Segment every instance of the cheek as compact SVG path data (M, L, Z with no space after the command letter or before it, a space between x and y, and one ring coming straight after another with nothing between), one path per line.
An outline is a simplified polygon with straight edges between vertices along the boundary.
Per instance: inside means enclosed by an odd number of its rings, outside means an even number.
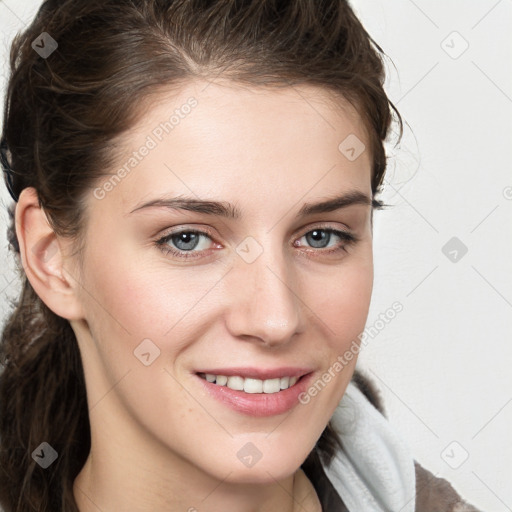
M370 251L363 256L340 265L330 277L323 280L323 285L312 303L316 305L313 312L321 319L325 329L325 340L331 340L330 346L338 351L344 350L364 330L369 310L373 286L373 263Z
M91 333L103 358L118 369L116 375L121 375L124 368L140 365L133 355L143 341L149 339L156 346L153 350L165 357L157 357L152 367L161 368L177 357L198 336L203 324L197 321L198 314L203 317L214 310L216 306L204 298L222 276L223 268L206 272L195 271L188 268L171 268L163 259L149 258L147 262L138 257L133 247L109 252L108 258L104 258L91 245L84 274L86 291L83 295L86 302L86 314ZM121 242L112 245L122 247Z
M99 318L104 318L107 329L120 331L124 337L143 338L158 334L162 335L172 327L175 318L183 315L182 309L186 306L187 290L191 289L190 284L186 287L179 286L176 277L170 280L169 271L151 269L147 262L140 261L133 247L123 247L122 242L111 243L117 250L108 251L108 256L104 257L101 251L91 246L88 252L84 278L85 298L89 311L89 316L94 323Z
M373 285L373 267L371 254L363 259L353 260L340 268L332 276L330 280L326 280L322 292L318 294L314 313L317 318L316 323L322 329L323 345L318 347L318 351L322 351L324 364L322 371L300 399L306 407L311 407L317 420L318 436L331 417L343 396L354 372L359 354L360 336L366 325Z

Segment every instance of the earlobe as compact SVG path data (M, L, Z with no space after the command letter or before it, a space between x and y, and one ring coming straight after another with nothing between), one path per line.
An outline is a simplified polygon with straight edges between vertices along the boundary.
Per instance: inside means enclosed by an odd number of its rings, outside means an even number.
M74 320L83 318L82 308L76 292L76 282L67 278L70 272L63 272L63 266L65 262L65 255L63 251L63 240L56 235L48 221L46 214L39 204L37 193L33 187L28 187L22 191L18 200L15 213L16 225L16 232L20 249L20 255L24 270L34 290L45 304L56 314L69 320Z

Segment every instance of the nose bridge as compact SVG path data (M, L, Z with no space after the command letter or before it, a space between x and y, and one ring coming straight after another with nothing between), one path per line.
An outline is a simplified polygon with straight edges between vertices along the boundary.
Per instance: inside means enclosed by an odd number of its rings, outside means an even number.
M268 345L275 345L283 343L290 339L300 326L300 301L296 294L291 267L282 248L282 243L277 243L277 237L270 235L257 239L249 236L237 246L238 256L235 260L235 268L230 277L233 283L230 289L233 299L229 316L229 327L233 335L259 338Z

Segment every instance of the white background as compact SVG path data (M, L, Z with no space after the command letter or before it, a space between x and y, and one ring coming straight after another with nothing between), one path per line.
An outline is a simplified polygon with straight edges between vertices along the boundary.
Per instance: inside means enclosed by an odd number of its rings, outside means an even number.
M386 90L408 124L400 147L389 146L390 161L382 200L395 206L374 213L375 287L367 326L378 328L361 353L359 365L381 390L388 416L408 444L417 460L434 474L448 479L469 502L488 512L512 511L512 300L512 36L512 0L443 1L439 0L356 0L351 3L370 34L389 56ZM0 50L2 94L6 83L8 46L13 35L30 21L41 2L34 0L0 0L1 39ZM1 313L5 318L9 297L15 297L17 289L5 238L7 191L2 187L0 220L2 231L0 260L5 262L0 279ZM376 320L397 300L403 305L404 310L384 326ZM441 249L455 236L460 248ZM461 244L468 248L462 256Z

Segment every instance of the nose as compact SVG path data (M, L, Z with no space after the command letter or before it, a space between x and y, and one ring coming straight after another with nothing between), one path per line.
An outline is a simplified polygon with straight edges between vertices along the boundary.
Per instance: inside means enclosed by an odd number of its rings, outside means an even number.
M278 347L290 341L302 328L301 308L303 303L300 296L300 292L297 288L297 280L292 268L281 250L271 250L266 247L256 260L249 263L241 257L236 256L234 267L227 276L229 283L226 291L231 299L226 313L228 329L233 336L243 339L255 341L269 347Z

